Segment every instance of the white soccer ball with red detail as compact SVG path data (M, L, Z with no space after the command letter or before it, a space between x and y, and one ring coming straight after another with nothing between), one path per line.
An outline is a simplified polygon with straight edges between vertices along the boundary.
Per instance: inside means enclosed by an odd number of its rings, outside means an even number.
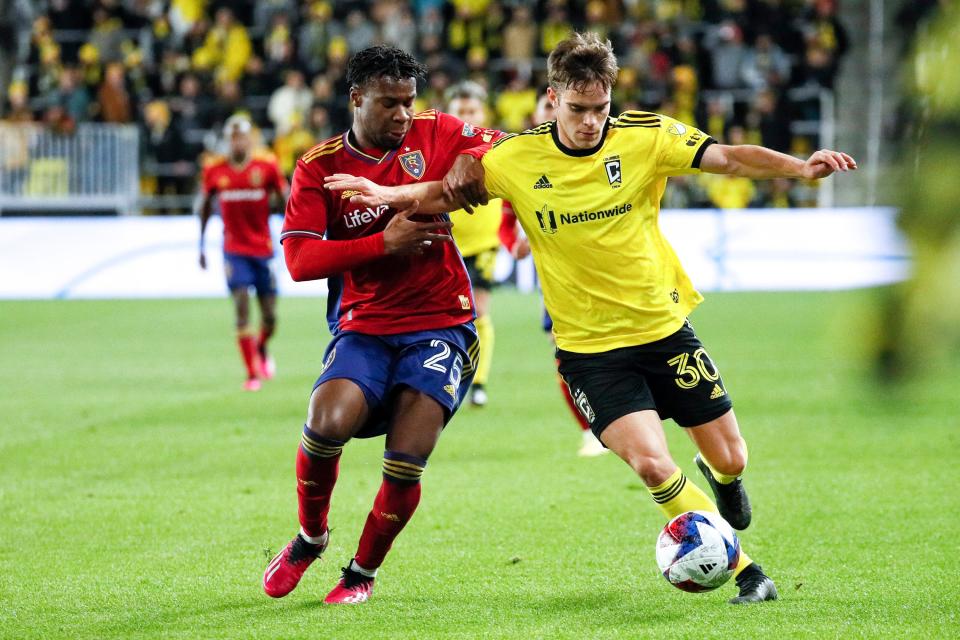
M720 587L730 579L740 560L740 544L734 530L719 514L705 511L689 511L677 516L665 525L658 539L656 551L657 563L663 575L671 584L684 591L695 592L709 591Z

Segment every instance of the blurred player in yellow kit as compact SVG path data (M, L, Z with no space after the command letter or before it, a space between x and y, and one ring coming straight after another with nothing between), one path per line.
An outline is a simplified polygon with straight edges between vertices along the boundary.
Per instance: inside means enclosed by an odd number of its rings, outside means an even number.
M479 360L470 394L470 403L475 406L484 406L487 402L486 384L491 370L495 338L494 326L490 315L491 293L494 283L494 269L500 243L499 232L502 218L503 200L491 199L487 204L474 207L474 214L469 214L462 209L450 213L455 241L463 257L473 288L477 318L475 324L479 338ZM486 92L477 82L465 81L453 87L448 94L447 112L465 122L464 136L475 135L480 131L474 127L487 127Z
M888 291L884 304L877 358L878 373L888 382L897 382L906 377L941 376L960 354L960 217L957 213L957 203L960 199L960 156L957 151L960 140L960 44L960 5L942 2L940 7L928 20L929 27L918 36L913 59L905 74L913 83L908 94L911 128L902 150L900 170L894 173L896 194L901 206L898 222L911 248L912 266L910 280Z

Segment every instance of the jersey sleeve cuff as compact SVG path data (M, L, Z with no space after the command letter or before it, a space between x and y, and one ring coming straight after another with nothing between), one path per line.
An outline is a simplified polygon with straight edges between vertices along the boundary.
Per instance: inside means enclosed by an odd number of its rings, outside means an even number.
M290 237L303 237L323 240L325 238L324 234L308 230L288 230L282 232L280 235L280 243L282 244L284 240Z
M707 137L700 146L696 152L691 165L695 169L700 169L701 161L706 149L711 145L718 142L712 137Z

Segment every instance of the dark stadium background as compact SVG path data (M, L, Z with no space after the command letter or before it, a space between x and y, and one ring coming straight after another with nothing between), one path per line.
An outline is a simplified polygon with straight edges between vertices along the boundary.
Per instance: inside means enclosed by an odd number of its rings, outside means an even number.
M460 79L473 79L489 89L491 124L514 132L528 126L538 92L544 87L546 53L572 29L596 31L613 41L622 69L614 95L613 113L629 109L656 110L697 125L721 141L755 143L802 156L822 146L824 107L823 92L845 91L837 76L851 50L850 28L835 0L664 0L660 1L578 0L478 0L397 2L392 0L341 2L158 0L53 0L46 2L4 1L4 38L0 82L7 90L0 112L7 122L38 122L66 136L83 122L134 123L141 128L140 148L143 206L148 213L188 212L200 158L215 149L220 125L234 112L250 113L288 174L300 152L349 126L344 69L351 53L375 43L388 43L415 53L431 70L420 92L419 106L443 108L445 90ZM817 189L807 185L778 181L753 185L741 180L712 189L696 180L674 181L664 204L675 207L804 206L817 204Z

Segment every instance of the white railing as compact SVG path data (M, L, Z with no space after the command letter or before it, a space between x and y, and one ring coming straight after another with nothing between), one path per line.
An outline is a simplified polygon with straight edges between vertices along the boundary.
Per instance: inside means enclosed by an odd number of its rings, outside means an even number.
M64 213L73 214L89 212L125 214L137 212L139 192L139 133L137 127L130 125L80 124L74 133L59 133L38 124L0 123L0 215L42 213Z
M872 286L899 281L907 275L910 256L895 224L895 211L884 208L847 209L664 210L659 222L697 288L703 291L838 289ZM184 216L143 216L118 218L0 218L0 299L53 298L201 297L226 295L221 247L222 229L219 217L211 219L206 245L209 270L198 267L198 219ZM281 251L276 260L277 282L282 295L325 295L325 282L294 283L286 272ZM528 257L516 265L516 283L520 290L532 291L536 286L532 260ZM512 259L503 251L498 259L497 280L506 279L515 269ZM278 235L282 222L281 216L270 217L274 238Z

